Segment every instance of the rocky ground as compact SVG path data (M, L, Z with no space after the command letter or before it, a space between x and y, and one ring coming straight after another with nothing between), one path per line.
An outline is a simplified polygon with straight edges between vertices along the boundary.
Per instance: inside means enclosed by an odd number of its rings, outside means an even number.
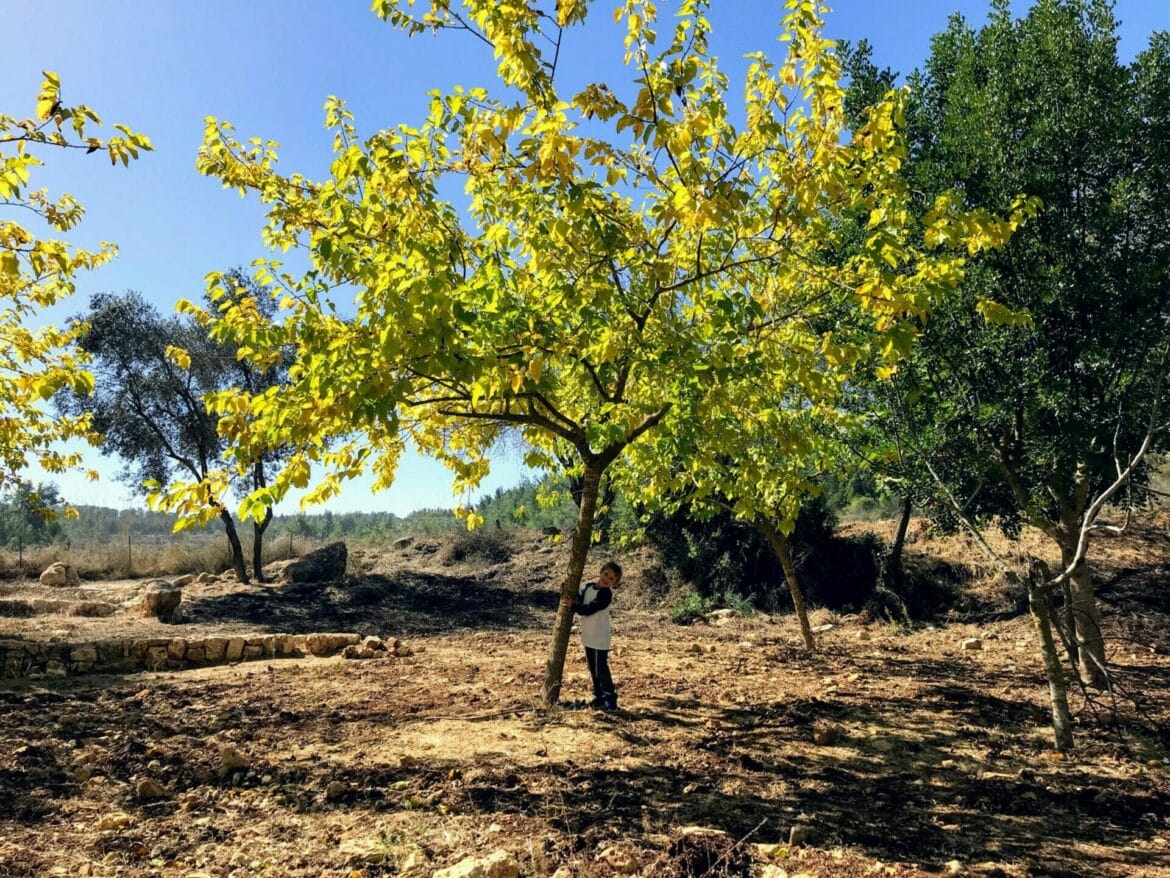
M911 630L820 611L819 652L804 654L791 616L756 616L681 627L670 624L658 577L645 558L632 558L616 603L613 665L623 708L612 715L583 709L589 678L574 643L563 706L545 711L537 703L563 548L515 536L510 560L456 559L437 541L351 553L349 578L329 585L247 586L221 581L186 590L180 623L48 613L0 620L0 638L91 639L133 631L143 636L344 631L400 638L413 649L377 660L279 659L172 672L0 681L0 876L357 876L456 874L869 876L873 875L1170 876L1170 654L1164 602L1170 548L1159 524L1134 543L1118 538L1099 571L1119 688L1115 699L1074 697L1079 749L1070 759L1052 752L1043 679L1028 622L1011 595L991 589L972 611ZM958 563L962 543L937 543L917 535L912 563ZM134 584L98 586L77 600L133 600ZM35 589L7 586L7 598L30 597Z

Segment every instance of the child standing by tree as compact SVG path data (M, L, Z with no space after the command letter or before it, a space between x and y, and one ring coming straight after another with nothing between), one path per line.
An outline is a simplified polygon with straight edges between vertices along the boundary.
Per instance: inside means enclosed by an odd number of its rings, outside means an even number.
M615 562L609 560L600 569L597 582L586 583L579 591L574 610L580 617L580 632L592 680L594 698L591 706L607 710L617 710L617 696L608 665L608 654L611 644L611 629L609 609L612 601L612 589L621 582L623 568Z

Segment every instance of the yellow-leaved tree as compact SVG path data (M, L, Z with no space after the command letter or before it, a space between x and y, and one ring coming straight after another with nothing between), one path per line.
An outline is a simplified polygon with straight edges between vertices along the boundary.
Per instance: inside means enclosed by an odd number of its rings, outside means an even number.
M80 465L80 454L63 452L54 446L60 440L89 436L89 418L51 415L42 405L66 385L83 394L92 391L93 382L73 344L84 327L29 327L40 311L73 294L75 275L112 259L116 247L105 242L95 251L72 248L67 242L40 234L38 226L47 227L50 235L74 228L83 216L82 206L69 194L52 199L45 190L31 188L32 177L41 162L37 154L44 148L80 149L90 153L101 151L114 163L126 164L151 146L149 138L122 125L113 126L120 133L104 139L93 136L93 129L102 124L96 113L86 105L66 106L61 102L59 78L46 71L32 117L21 118L0 114L0 490L7 488L32 460L51 473ZM38 217L31 226L26 218L30 213Z
M767 368L777 387L819 381L842 364L784 357L782 344L759 347L767 333L804 337L811 329L805 315L827 296L865 313L873 335L889 337L889 361L895 361L911 336L894 330L926 307L938 278L953 270L954 257L933 257L898 231L912 207L896 176L902 159L896 95L875 112L869 135L851 140L844 130L836 63L815 2L790 2L782 30L789 52L777 65L757 55L744 83L745 106L735 110L727 78L708 52L707 2L680 1L668 36L662 39L653 2L627 0L616 13L624 28L627 83L594 83L569 96L559 92L555 67L588 17L586 2L527 0L408 3L379 0L374 9L410 34L446 29L471 31L498 57L499 87L434 92L427 119L361 136L340 99L328 100L325 122L335 133L331 175L323 181L277 171L277 144L237 139L230 124L209 118L198 167L230 188L257 194L268 207L265 238L274 249L304 248L312 267L298 276L269 261L266 280L279 308L270 318L252 303L220 297L216 310L181 305L258 363L295 350L287 382L256 394L225 392L211 400L243 466L265 446L296 449L272 484L244 501L241 513L258 515L293 488L311 487L309 503L333 497L341 480L369 468L388 486L408 438L454 470L456 490L474 489L489 469L488 452L505 430L521 432L533 466L560 469L567 449L583 488L541 693L548 704L558 699L575 598L590 545L601 479L611 466L637 466L631 450L704 411L712 388ZM227 476L160 491L155 503L197 519ZM833 257L834 218L847 213L874 217L872 232L852 257ZM995 234L941 203L930 220L940 229L965 222L970 237ZM452 178L463 186L466 204L449 201Z

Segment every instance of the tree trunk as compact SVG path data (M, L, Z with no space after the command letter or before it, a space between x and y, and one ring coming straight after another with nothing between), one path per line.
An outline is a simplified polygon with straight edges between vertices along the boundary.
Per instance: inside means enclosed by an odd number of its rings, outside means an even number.
M772 523L764 519L756 519L754 524L769 543L781 564L799 623L804 645L809 652L815 652L815 644L808 618L807 611L800 588L799 583L787 540Z
M243 554L242 545L238 535L230 512L226 509L221 508L220 517L224 524L231 551L231 564L241 583L248 584L249 580Z
M913 505L911 497L907 494L903 499L901 517L895 535L894 542L887 556L883 576L886 587L897 592L902 583L902 557Z
M1037 632L1049 685L1055 744L1057 750L1067 752L1073 748L1072 722L1068 704L1066 682L1051 626L1051 610L1048 594L1037 581L1035 575L1028 578L1028 592L1030 613Z
M1068 610L1072 618L1072 638L1078 659L1077 669L1080 679L1085 685L1104 689L1109 684L1106 670L1105 647L1090 569L1083 557L1069 579L1070 602ZM1062 564L1065 570L1074 556L1076 549L1076 537L1070 533L1061 543Z
M265 582L263 570L263 538L266 531L273 518L272 508L268 507L261 522L253 521L253 570L255 581L259 583Z
M542 699L546 706L556 705L560 697L564 666L573 619L573 607L576 600L591 542L601 479L604 465L595 461L587 464L584 472L578 518L572 541L569 566L560 593L560 598L546 665L546 675L542 690Z

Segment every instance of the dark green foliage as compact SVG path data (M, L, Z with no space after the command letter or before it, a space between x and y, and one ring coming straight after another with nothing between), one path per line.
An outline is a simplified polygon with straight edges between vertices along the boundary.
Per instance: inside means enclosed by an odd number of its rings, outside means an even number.
M685 506L672 515L656 514L645 526L645 538L665 564L694 586L698 595L725 607L737 604L737 598L746 599L757 607L770 610L792 606L780 566L769 544L753 527L726 514L707 520L692 519ZM835 608L859 608L873 588L877 575L877 542L840 539L833 534L837 519L822 495L805 504L789 542L805 597L810 603Z
M526 480L511 488L500 488L480 500L476 505L477 512L483 516L486 526L509 526L516 525L539 530L554 528L561 532L569 531L576 522L577 508L571 496L569 485L561 480L547 477L539 482ZM541 502L541 495L555 497L555 502L550 505Z
M671 621L678 625L689 625L697 621L714 608L714 602L696 593L690 592L671 608L670 613Z
M26 482L16 482L13 490L0 499L0 547L14 549L37 545L47 545L60 541L63 535L61 500L56 486L51 484L32 485Z

